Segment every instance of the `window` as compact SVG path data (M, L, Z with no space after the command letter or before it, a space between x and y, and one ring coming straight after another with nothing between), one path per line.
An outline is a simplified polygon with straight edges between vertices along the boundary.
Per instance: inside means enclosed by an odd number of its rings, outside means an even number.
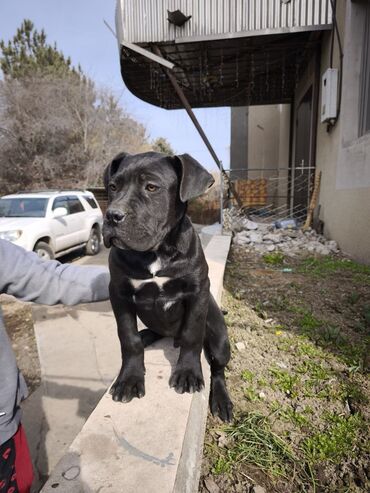
M360 80L360 114L359 135L361 136L370 132L370 4L368 3L366 7L366 15L362 53L361 73Z
M74 214L76 213L83 212L84 210L84 208L77 196L68 196L68 201L70 214Z
M46 208L48 199L44 198L28 198L4 198L0 200L0 217L45 217Z
M98 207L98 206L94 198L93 197L84 195L83 197L93 209L99 208Z
M57 197L54 201L52 208L52 210L54 210L59 207L63 207L67 209L69 215L69 210L67 197Z

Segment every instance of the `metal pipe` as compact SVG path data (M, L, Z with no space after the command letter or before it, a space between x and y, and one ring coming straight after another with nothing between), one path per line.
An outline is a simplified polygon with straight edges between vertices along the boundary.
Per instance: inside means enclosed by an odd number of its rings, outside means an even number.
M167 68L163 68L176 93L193 123L217 165L224 177L232 193L239 207L243 205L236 191L233 183L229 179L223 168L222 163L219 159L207 137L203 130L194 113L182 89L178 83L174 75ZM163 58L160 50L157 45L153 45L153 48L157 55Z

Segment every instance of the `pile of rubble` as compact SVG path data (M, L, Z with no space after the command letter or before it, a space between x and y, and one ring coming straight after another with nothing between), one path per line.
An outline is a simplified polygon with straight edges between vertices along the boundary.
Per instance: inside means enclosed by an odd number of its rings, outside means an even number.
M280 251L289 256L294 256L304 251L310 253L316 253L322 255L328 255L339 251L337 243L332 240L327 240L324 236L317 234L314 230L310 229L304 232L300 228L284 227L277 228L276 223L257 222L252 221L239 213L234 209L226 209L224 212L224 230L234 233L233 240L233 244L265 254L269 252Z

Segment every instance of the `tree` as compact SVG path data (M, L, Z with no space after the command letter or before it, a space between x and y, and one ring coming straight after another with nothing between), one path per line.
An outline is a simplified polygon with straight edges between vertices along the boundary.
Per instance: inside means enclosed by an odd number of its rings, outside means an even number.
M173 149L171 145L166 138L160 137L159 137L152 142L152 148L154 151L163 153L169 155L175 155L175 151Z
M3 55L0 59L5 75L4 80L0 82L0 193L31 188L79 187L102 184L103 170L109 160L120 151L139 152L150 149L145 127L136 121L124 111L115 95L107 89L100 89L79 70L71 68L70 59L47 44L45 32L37 33L30 21L24 21L10 44L0 43Z
M46 40L46 35L43 29L39 33L34 27L32 21L25 19L17 30L16 35L7 44L2 40L0 46L2 53L0 60L0 67L3 72L5 77L10 77L13 79L20 79L31 76L40 75L51 75L64 76L67 74L82 74L79 66L77 70L73 68L69 57L65 57L62 52L58 51L56 44L52 45L48 44Z

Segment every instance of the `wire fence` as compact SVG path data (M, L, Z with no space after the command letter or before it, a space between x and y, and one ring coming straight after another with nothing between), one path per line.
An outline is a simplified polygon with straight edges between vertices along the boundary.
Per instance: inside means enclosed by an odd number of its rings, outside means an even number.
M293 218L300 222L305 220L312 193L315 171L315 167L305 166L297 166L286 168L255 168L226 170L230 180L234 183L237 192L243 204L243 209L250 216L257 216L259 221L266 222ZM235 205L234 199L226 195L226 203ZM223 184L222 188L225 205L225 188Z

